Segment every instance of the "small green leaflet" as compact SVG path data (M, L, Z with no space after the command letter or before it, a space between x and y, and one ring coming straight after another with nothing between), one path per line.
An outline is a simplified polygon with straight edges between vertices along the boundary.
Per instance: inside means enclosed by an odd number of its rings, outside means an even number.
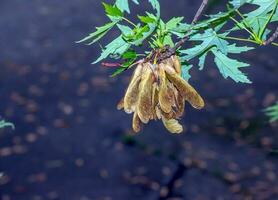
M167 22L165 26L166 26L166 30L171 31L177 28L180 23L181 23L184 18L185 17L175 17L173 18Z
M160 6L158 1L156 0L149 0L149 1L154 9L157 11L157 15L156 16L147 12L147 15L145 16L138 16L138 17L142 23L143 22L145 25L141 26L139 23L134 29L132 29L129 27L121 25L120 27L118 26L123 34L125 39L131 44L136 46L140 46L155 30L157 27L158 22L160 18Z
M133 33L133 30L129 27L124 25L118 24L117 25L117 26L120 30L122 32L123 36L127 36Z
M156 30L157 26L157 24L158 18L156 22L147 24L148 29L145 30L147 31L142 32L142 37L137 39L137 40L132 43L133 44L137 46L143 45L141 44ZM151 16L154 16L150 14L148 14Z
M149 16L138 16L138 18L139 18L141 22L145 23L145 24L157 22L155 21L157 20Z
M7 122L5 120L1 120L0 123L0 128L11 127L13 129L15 129L15 127L13 123Z
M103 5L105 9L107 15L114 17L122 17L123 15L123 13L118 7L107 4L103 2Z
M158 0L149 0L149 1L154 9L157 11L157 16L156 14L157 18L160 18L160 5Z
M136 57L132 58L131 58L126 61L122 66L122 67L117 68L115 72L110 76L113 77L114 77L127 70L128 70L135 61L136 59Z
M99 27L96 28L96 31L90 34L86 37L79 41L76 42L78 43L85 42L89 42L88 45L91 45L98 41L103 37L122 19L123 15L122 11L118 8L115 6L110 5L105 3L103 3L103 5L107 14L111 20L112 21L108 23L103 26Z
M209 51L206 51L206 52L199 56L199 61L198 66L199 64L199 70L203 70L204 69L205 61L207 55Z
M130 13L129 2L129 0L116 0L115 6L116 5L122 12L127 11L125 12ZM138 5L140 3L136 0L132 0L134 3Z
M276 104L266 109L265 110L266 115L269 117L271 122L278 121L278 102L276 102Z
M109 32L109 30L115 26L118 22L119 21L114 21L109 23L108 23L103 26L95 28L97 29L96 31L92 33L88 36L83 39L79 41L76 42L78 43L91 41L87 44L90 45L98 41L99 40Z
M246 52L254 49L254 47L242 46L238 47L238 46L235 45L237 44L232 44L228 46L227 47L227 51L228 53L237 54L244 52Z
M164 47L165 45L169 45L170 47L174 47L175 45L170 34L167 34L164 38L163 43Z
M238 61L234 59L232 59L228 57L224 54L218 50L213 49L212 51L215 56L215 62L219 70L225 79L229 77L235 81L236 82L247 83L251 83L251 82L244 73L239 70L240 68L249 66L249 64Z
M247 0L231 0L229 3L233 5L233 7L237 9L247 2Z
M123 36L120 36L114 40L110 43L106 45L104 50L102 51L101 55L97 60L92 63L95 64L106 58L110 55L122 56L120 55L124 54L130 47L132 45L128 43L121 37Z
M278 2L277 0L248 0L245 2L253 4L260 6L257 9L247 14L248 18L257 17L255 16L265 15L271 12L275 7L275 6Z
M111 76L110 74L110 77L114 77L120 74L128 69L128 67L120 67L118 68L117 69Z
M161 19L160 22L161 32L162 32L166 35L162 35L163 37L163 46L168 45L171 47L174 47L175 45L173 41L172 36L173 34L178 35L175 32L180 25L182 25L182 23L181 23L184 18L182 17L176 17L174 18L173 18L166 23L164 23Z
M233 7L237 9L239 8L246 3L253 4L257 5L258 7L258 8L251 12L247 14L249 18L255 17L260 15L264 15L272 11L272 10L275 6L276 3L277 5L277 0L231 0L229 3L233 5Z
M142 37L132 43L137 46L138 46L142 44L156 29L158 25L158 23L160 19L160 5L158 0L149 0L154 10L156 10L156 16L152 15L154 14L147 13L148 17L155 19L155 21L147 24L148 29L147 30L143 32Z
M181 65L181 75L183 79L189 81L190 77L191 79L190 71L193 67L193 65L190 65L187 60L186 60L182 57L180 57Z
M270 14L266 14L268 15L254 17L252 18L247 18L245 19L245 23L250 25L253 29L255 32L259 32L259 31L268 20L271 17ZM278 21L278 13L276 13L276 14L272 17L270 22L274 22ZM241 29L239 28L244 26L243 22L238 23L240 24L236 24L239 25L235 27L231 30L239 30ZM278 12L278 10L276 11L277 12Z
M175 35L179 38L183 38L188 31L189 29L190 31L191 25L189 24L183 23L179 23L176 28L174 28L171 30L170 31L171 34Z
M135 51L133 50L128 50L130 51L126 51L122 56L123 59L136 59L137 57L137 55Z
M133 29L127 26L118 24L117 26L121 31L125 40L129 43L133 45L137 46L141 45L144 40L145 40L148 35L146 34L150 34L152 30L153 31L150 27L152 24L141 26L138 25L138 26Z

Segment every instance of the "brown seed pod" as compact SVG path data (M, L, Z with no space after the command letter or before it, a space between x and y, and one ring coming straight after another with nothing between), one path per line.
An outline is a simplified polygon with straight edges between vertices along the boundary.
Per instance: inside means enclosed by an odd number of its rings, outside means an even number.
M183 127L181 126L177 120L173 119L168 120L163 118L162 119L163 123L166 128L169 132L178 134L182 132L183 131Z
M131 113L135 111L138 98L139 90L139 86L141 79L142 74L143 66L142 64L139 64L136 68L133 75L131 80L124 97L124 109L126 113Z
M117 105L117 109L120 110L124 108L124 99L123 97Z
M159 102L158 97L158 83L156 82L153 83L152 94L152 109L153 115L152 119L157 120L156 107L157 106Z
M173 83L180 93L194 108L199 109L201 109L205 106L204 101L202 98L194 88L186 81L176 74L167 73L167 70L166 72L167 78Z
M135 112L133 116L132 129L133 127L134 132L138 133L139 131L140 133L141 128L141 124L142 124L139 117L137 113Z
M202 98L194 88L186 81L181 78L181 64L177 56L173 56L165 60L158 65L149 63L139 64L135 70L124 97L119 103L117 108L120 109L124 108L125 112L130 113L134 112L132 124L132 127L135 132L140 132L143 123L147 123L151 120L161 119L167 130L172 133L182 133L183 128L176 119L180 118L184 113L185 101L187 101L195 108L200 109L204 107L204 102Z
M164 64L160 64L159 67L159 76L160 80L159 87L159 95L158 93L159 100L159 104L162 111L166 113L170 113L172 109L172 100L173 98L169 92L168 88L167 83L166 75L164 69Z
M167 73L179 75L180 74L177 74L176 69L175 71L174 65L172 61L173 60L167 60L166 64L164 65L163 66L164 69L166 73Z
M175 118L179 118L184 114L185 110L185 100L183 96L179 93L176 95L176 99L177 109L175 114Z
M162 117L161 109L160 109L158 104L155 108L156 113L156 117L159 119L163 118Z
M152 92L153 80L152 71L150 67L145 65L145 66L142 73L143 73L141 77L141 81L139 85L139 93L137 105L137 109L138 115L142 122L144 123L148 123L150 119L151 119L153 115L152 108Z
M174 110L170 110L172 111L169 113L167 113L163 112L160 108L160 110L162 117L163 117L168 120L174 118L175 118L175 114Z
M177 74L181 75L181 64L179 58L175 55L171 57L171 59L173 63L174 68L177 73Z
M175 97L177 90L173 84L167 79L166 78L167 86L167 91L169 95L170 99L169 100L172 106L172 108L176 108L177 107Z
M169 101L172 106L172 108L176 107L175 94L175 90L174 92L175 88L174 89L173 85L168 79L166 80L167 86L167 91L169 95L169 99L170 97Z

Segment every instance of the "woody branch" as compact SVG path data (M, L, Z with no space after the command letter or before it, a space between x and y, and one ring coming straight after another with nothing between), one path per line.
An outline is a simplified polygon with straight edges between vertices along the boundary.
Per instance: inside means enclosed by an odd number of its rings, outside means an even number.
M275 42L273 41L278 38L278 26L275 31L270 38L263 43L263 45L267 45L273 43L271 42Z

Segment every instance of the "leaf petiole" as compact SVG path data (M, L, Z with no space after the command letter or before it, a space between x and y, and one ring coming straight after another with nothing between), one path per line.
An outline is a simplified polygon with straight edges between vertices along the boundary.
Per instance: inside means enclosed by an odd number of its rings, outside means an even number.
M248 39L242 38L232 37L228 36L224 37L223 36L219 36L220 38L225 39L233 40L240 41L250 42L256 44L261 44L255 40Z
M122 17L123 20L135 27L137 27L137 25L128 19L124 17Z
M239 21L232 17L229 18L231 19L235 22L237 26L239 26L239 29L240 28L246 30L256 41L257 39L255 38L257 38L256 34L250 31L248 28L247 24L244 22L243 21L244 26L240 26L239 25L240 23Z
M264 25L262 29L259 34L259 38L262 38L265 31L267 27L267 26L271 21L271 20L273 17L276 11L278 6L278 2L276 2L275 7L272 11L268 19Z

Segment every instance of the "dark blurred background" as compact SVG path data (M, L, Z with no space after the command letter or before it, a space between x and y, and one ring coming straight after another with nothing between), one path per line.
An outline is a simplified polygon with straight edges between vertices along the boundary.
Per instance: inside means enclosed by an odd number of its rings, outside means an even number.
M100 53L98 46L87 46L73 43L106 21L100 0L0 0L0 112L3 118L14 123L17 127L14 131L7 129L0 129L0 200L197 200L256 199L262 200L278 199L278 134L277 123L269 124L262 110L277 100L277 49L271 46L263 47L242 55L241 59L250 63L251 67L246 70L254 84L237 84L231 80L224 80L211 60L209 60L204 71L193 70L191 82L199 91L206 100L206 108L200 112L188 107L182 120L187 132L180 135L169 134L160 122L153 122L146 126L141 134L133 136L131 129L131 116L116 110L116 104L124 93L131 71L115 78L110 78L111 70L90 64ZM185 16L187 21L191 21L201 1L179 0L161 0L163 18L168 19L174 16ZM214 13L224 8L226 1L212 1L206 13ZM135 12L143 12L148 1L142 1L142 7L135 7ZM101 43L106 44L116 32L112 33Z

